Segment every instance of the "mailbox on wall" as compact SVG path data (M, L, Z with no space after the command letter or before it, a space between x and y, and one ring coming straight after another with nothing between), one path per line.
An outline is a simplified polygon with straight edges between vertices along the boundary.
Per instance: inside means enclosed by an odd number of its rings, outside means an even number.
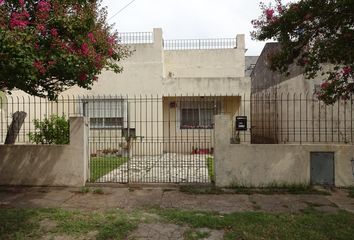
M247 116L237 116L236 119L235 126L237 131L246 131L247 129Z

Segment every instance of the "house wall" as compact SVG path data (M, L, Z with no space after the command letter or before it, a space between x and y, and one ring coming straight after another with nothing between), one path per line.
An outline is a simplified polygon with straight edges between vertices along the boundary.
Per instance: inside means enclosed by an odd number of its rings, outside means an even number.
M252 94L253 104L252 108L253 142L257 143L261 142L276 143L315 142L333 142L350 143L354 141L353 116L353 104L351 101L339 100L332 105L327 105L319 101L314 94L315 90L315 85L321 84L322 76L312 80L305 79L304 75L299 75L282 82L272 87Z
M88 168L87 131L87 124L84 118L81 117L77 118L70 118L70 145L0 145L0 185L18 185L41 186L71 186L75 187L84 186L89 174Z
M245 62L244 49L235 48L237 49L225 49L203 50L183 50L165 51L164 54L165 59L164 63L166 76L177 78L215 78L238 77L244 77Z
M214 148L214 129L182 129L180 126L181 122L180 109L181 102L189 101L190 102L200 102L201 106L203 106L203 102L210 100L220 101L222 106L220 110L231 117L233 117L241 111L241 96L232 96L228 97L165 97L163 100L163 117L164 119L163 124L164 152L183 153L191 153L193 149L197 148L200 149L209 149ZM174 107L169 106L171 103L175 103Z
M335 185L339 187L348 187L354 184L354 178L351 165L351 160L354 155L354 150L352 146L346 145L325 145L307 144L303 145L295 144L287 145L259 144L255 145L243 144L230 144L231 129L231 125L229 116L219 115L215 117L215 171L216 185L222 187L234 185L242 186L255 187L267 186L273 184L310 184L310 152L335 152Z
M353 102L341 100L332 105L326 105L318 100L315 94L316 89L326 77L319 74L313 79L307 79L303 73L305 69L295 64L289 65L289 75L274 72L269 69L269 63L268 54L274 53L280 49L278 43L268 43L263 50L251 75L252 109L252 143L288 143L307 142L326 143L330 142L345 143L350 143L354 142L353 116ZM334 66L328 65L322 65L324 71L331 69Z
M116 74L110 71L103 71L91 90L85 90L77 87L73 87L62 94L58 99L76 99L89 96L99 98L118 96L130 100L130 127L135 128L138 139L133 142L133 154L141 155L152 154L160 154L163 150L163 120L164 122L162 96L214 95L226 96L250 93L250 78L244 77L245 65L245 44L244 35L237 35L237 48L225 49L181 50L176 51L164 50L163 45L163 34L161 29L154 29L152 43L134 44L128 45L133 51L132 55L120 63L124 69L122 73ZM27 142L28 138L25 130L34 129L32 120L43 118L44 114L63 113L68 116L80 114L79 101L68 101L64 104L43 105L43 102L31 102L31 105L22 102L31 101L28 95L20 91L14 91L11 99L13 108L5 113L8 124L3 124L2 130L6 133L7 126L11 121L12 114L17 109L29 113L24 125L24 129L18 142ZM101 149L116 148L122 143L121 130L91 130L90 141L95 142L91 147L92 154ZM152 98L158 99L151 102Z
M153 36L153 43L135 44L128 45L133 51L131 56L121 62L123 68L123 72L119 74L109 71L103 71L94 85L91 90L84 90L77 87L74 87L64 92L63 95L121 95L131 97L142 95L145 96L174 94L178 95L195 94L236 94L250 91L250 78L245 78L245 42L244 35L237 35L237 48L221 49L189 50L163 50L163 36L162 29L154 29Z

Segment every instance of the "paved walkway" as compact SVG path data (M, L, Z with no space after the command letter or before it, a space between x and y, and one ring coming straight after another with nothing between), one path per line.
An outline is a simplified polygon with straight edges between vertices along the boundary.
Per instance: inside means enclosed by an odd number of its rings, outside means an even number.
M130 161L122 165L117 169L114 170L97 180L97 182L113 182L124 183L128 182L133 183L210 183L206 161L206 159L209 155L186 154L166 153L166 154L154 156L137 156L130 159Z
M343 209L354 213L354 198L348 198L345 190L335 190L330 196L322 195L301 195L279 194L266 195L254 194L250 195L234 194L221 194L217 195L209 194L204 194L198 195L180 192L178 189L158 188L146 188L142 189L122 188L102 188L104 194L86 193L88 194L79 193L79 189L75 188L0 188L0 208L26 208L30 207L37 208L48 208L80 209L87 210L101 210L117 208L123 209L128 211L140 208L150 207L171 208L175 208L187 210L208 211L213 211L223 213L250 211L285 212L298 212L310 206L322 211L329 212L334 212Z

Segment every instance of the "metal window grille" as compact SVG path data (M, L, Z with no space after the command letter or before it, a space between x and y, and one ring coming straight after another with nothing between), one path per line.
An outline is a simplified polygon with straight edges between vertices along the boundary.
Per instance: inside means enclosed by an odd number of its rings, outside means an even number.
M124 100L120 99L86 99L82 101L83 107L83 111L84 109L83 115L90 118L90 127L98 129L101 128L121 128L125 126L124 122L127 118L127 109L126 104L127 104Z

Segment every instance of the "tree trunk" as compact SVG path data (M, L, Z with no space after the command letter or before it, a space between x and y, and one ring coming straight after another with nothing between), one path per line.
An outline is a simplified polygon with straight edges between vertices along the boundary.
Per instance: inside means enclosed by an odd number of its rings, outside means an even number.
M8 130L5 142L5 144L14 144L21 128L27 115L26 112L21 111L21 112L18 111L14 113L12 118L13 118L12 122Z

